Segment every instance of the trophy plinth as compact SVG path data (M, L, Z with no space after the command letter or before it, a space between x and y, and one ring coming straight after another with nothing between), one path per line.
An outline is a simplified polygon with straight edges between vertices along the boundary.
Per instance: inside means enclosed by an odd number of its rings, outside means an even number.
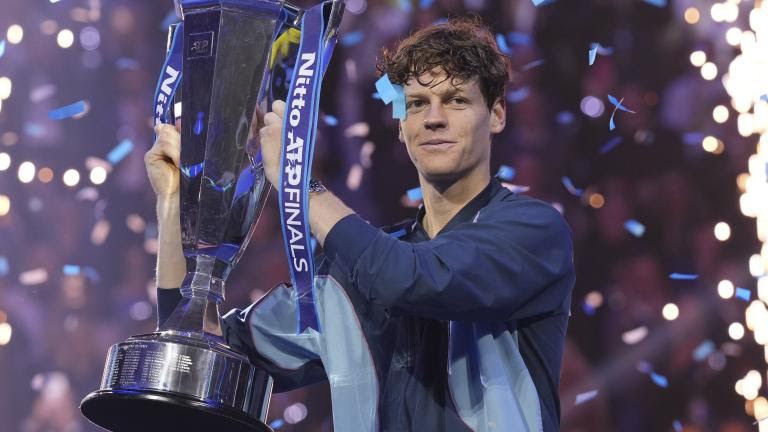
M224 430L233 432L272 431L259 419L265 419L272 387L272 380L266 373L253 367L244 356L215 341L168 332L134 336L110 348L100 388L86 397L81 404L82 413L96 424L112 431Z

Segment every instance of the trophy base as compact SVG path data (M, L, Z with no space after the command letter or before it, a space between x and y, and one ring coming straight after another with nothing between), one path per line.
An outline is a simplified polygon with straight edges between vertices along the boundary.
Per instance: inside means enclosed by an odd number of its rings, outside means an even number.
M134 391L109 391L99 390L89 394L81 403L81 411L92 422L110 431L119 432L133 432L137 431L152 432L167 432L175 430L200 430L238 432L274 432L267 425L249 416L235 410L212 407L195 399L175 394L170 396L168 395Z
M225 345L221 339L204 333L181 333L170 331L134 336L109 348L100 388L85 397L80 406L85 417L95 424L111 431L223 430L237 432L272 432L265 423L272 387L272 379L266 372L256 369L246 357Z

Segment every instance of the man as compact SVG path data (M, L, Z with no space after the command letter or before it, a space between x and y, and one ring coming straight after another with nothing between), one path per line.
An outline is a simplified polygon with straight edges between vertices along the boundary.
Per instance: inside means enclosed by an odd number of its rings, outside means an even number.
M490 32L476 20L460 19L422 29L402 42L394 53L385 51L379 70L405 89L407 114L400 122L400 136L418 173L424 201L415 220L382 231L368 224L329 191L311 192L309 213L312 232L325 252L315 275L315 299L322 333L308 330L296 336L296 299L290 286L279 285L246 310L233 310L223 318L226 341L273 375L277 392L328 379L331 390L335 431L554 431L559 429L558 385L574 275L570 230L559 213L548 204L509 192L490 176L491 137L505 127L504 91L509 71L508 60L499 51ZM184 275L178 232L178 198L173 196L178 166L179 136L172 126L158 126L159 138L145 160L158 196L160 243L157 275L159 287L178 287ZM280 137L284 104L276 101L259 133L266 175L273 185L279 181ZM179 298L178 290L159 290L159 320L165 319Z

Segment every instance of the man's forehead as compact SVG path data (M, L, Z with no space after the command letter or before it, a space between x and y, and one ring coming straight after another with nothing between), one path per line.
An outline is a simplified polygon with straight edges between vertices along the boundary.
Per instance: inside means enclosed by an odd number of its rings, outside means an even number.
M406 82L404 86L406 93L417 93L428 92L439 93L459 91L465 92L472 91L477 85L477 77L473 77L468 79L464 79L453 77L448 80L445 73L441 71L430 71L424 73L417 78L413 77Z

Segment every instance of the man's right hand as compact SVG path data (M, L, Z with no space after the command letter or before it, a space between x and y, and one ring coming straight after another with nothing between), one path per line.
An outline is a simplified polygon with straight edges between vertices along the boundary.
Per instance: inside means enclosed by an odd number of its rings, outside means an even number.
M153 189L159 199L178 199L179 190L180 143L180 134L176 126L168 124L159 124L155 126L155 130L157 137L155 142L151 149L145 154L144 159L147 172Z

